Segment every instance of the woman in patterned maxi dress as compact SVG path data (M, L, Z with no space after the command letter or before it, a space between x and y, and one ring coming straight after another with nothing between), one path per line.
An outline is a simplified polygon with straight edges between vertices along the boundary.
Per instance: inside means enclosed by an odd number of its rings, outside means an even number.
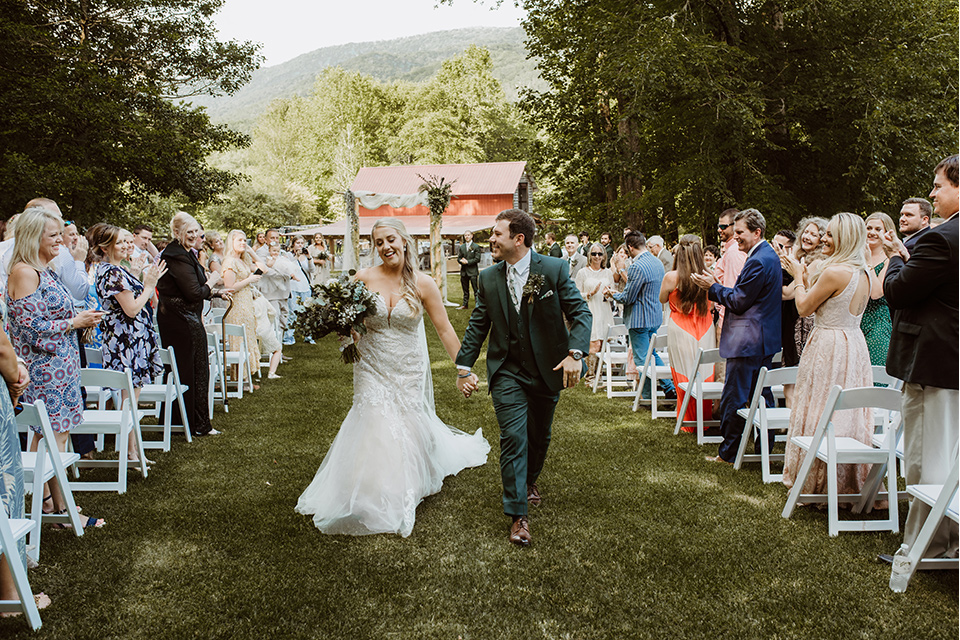
M66 451L70 430L81 423L83 409L81 392L79 351L73 330L95 326L99 323L102 312L89 310L75 313L73 299L48 265L58 254L62 244L63 220L43 208L31 208L22 213L17 222L16 238L10 264L7 297L10 330L16 354L26 362L31 382L23 394L23 401L30 403L42 398L47 409L59 451ZM66 507L56 482L52 479L47 486L45 500L52 499L55 512L63 512ZM39 440L39 428L35 428L30 450L36 450ZM102 526L103 520L87 517L85 526Z

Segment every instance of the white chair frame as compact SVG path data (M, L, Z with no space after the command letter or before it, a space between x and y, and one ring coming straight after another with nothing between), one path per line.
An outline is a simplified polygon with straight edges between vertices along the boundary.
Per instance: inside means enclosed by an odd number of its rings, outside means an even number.
M181 383L174 350L172 346L158 351L163 364L171 368L164 381L163 375L158 376L155 383L143 385L141 389L139 403L155 404L155 416L159 419L163 414L163 424L153 425L141 425L141 432L162 432L162 439L158 441L144 440L144 449L159 449L166 452L171 449L171 435L174 430L183 431L187 442L192 442L188 418L183 395L190 387ZM179 404L183 425L172 425L172 419L174 400Z
M633 396L633 381L626 375L627 363L629 358L630 342L628 330L624 324L609 326L606 337L602 342L601 349L598 355L598 365L593 382L592 391L596 393L602 377L608 398ZM620 390L615 391L613 386L630 387L627 391ZM619 368L621 372L614 374L614 367Z
M795 384L798 367L786 367L769 370L765 367L761 367L750 405L737 411L738 415L745 419L745 426L736 458L734 462L734 468L740 470L744 462L760 462L763 483L782 482L782 473L772 473L770 463L784 460L784 454L773 454L769 449L769 431L786 431L789 427L790 409L785 407L767 407L762 394L765 388L778 386L781 390L784 384ZM748 440L758 437L761 450L760 454L746 454ZM785 434L776 434L775 442L785 442L786 438Z
M898 500L889 500L888 518L875 520L839 520L839 501L858 503L863 493L839 495L837 483L837 464L887 464L888 495L897 495L897 481L894 439L889 439L885 449L878 449L849 437L839 437L835 435L831 418L835 411L865 408L899 411L901 404L900 392L892 389L873 387L854 388L844 390L837 384L830 389L824 410L813 436L793 436L790 442L807 452L790 492L782 513L782 518L790 518L797 504L827 501L828 506L829 536L836 536L842 531L888 531L895 532L899 531ZM822 494L800 494L813 466L814 461L818 459L826 463L828 487L826 497Z
M641 403L650 403L651 418L657 419L663 417L675 418L676 400L667 400L666 395L659 387L659 380L672 380L672 374L667 351L668 341L667 334L658 332L649 342L644 361L638 369L640 376L634 398L633 411L637 411ZM645 382L649 379L651 386L651 396L649 400L642 398L642 394ZM673 409L672 411L661 411L658 407L659 402L663 402ZM659 353L664 364L658 365L654 356L655 351ZM665 326L660 329L665 331Z
M116 460L98 459L81 459L75 463L74 468L97 467L115 467L119 471L116 482L102 481L72 481L73 491L115 491L119 494L125 493L127 488L127 469L139 467L143 478L148 477L148 471L139 422L139 412L136 406L131 374L129 370L123 372L101 369L83 368L81 372L81 384L92 385L128 391L128 399L123 401L120 409L104 410L85 410L83 416L83 421L71 431L77 434L112 435L116 436L115 446L120 457ZM139 461L127 461L128 440L131 436L136 439Z
M226 385L228 398L243 398L245 384L249 392L253 392L253 373L249 360L248 337L245 328L241 325L231 324L205 324L206 333L211 333L217 337L223 374L221 381ZM238 365L238 380L233 383L227 382L226 372L232 365ZM241 351L229 350L229 337L241 338ZM232 383L234 388L230 389Z
M958 503L958 486L960 486L960 466L958 466L957 452L954 451L954 463L944 485L909 485L906 490L915 499L929 505L931 509L913 545L908 552L908 560L910 564L910 573L908 579L918 570L938 570L947 569L956 571L960 564L958 558L922 558L943 518L947 517L956 522L960 522L960 503Z
M716 364L724 360L719 356L719 349L699 349L698 356L688 373L688 382L680 382L679 389L684 391L684 398L677 412L674 435L680 434L682 427L691 424L683 419L688 405L691 400L696 401L696 410L697 445L723 442L722 436L704 436L704 426L720 426L720 420L704 420L702 401L707 400L717 401L722 397L723 383L719 382L705 382L700 375L700 367L706 364Z
M0 600L0 612L22 612L26 617L28 622L33 630L41 628L41 621L34 597L28 581L26 568L21 560L17 547L18 541L27 536L38 526L35 521L28 519L9 519L4 508L0 507L0 554L8 566L13 577L19 600Z
M24 475L24 481L27 492L32 494L31 509L31 519L38 524L30 535L27 553L33 560L39 562L42 523L49 522L71 525L77 537L83 536L83 528L66 470L81 458L72 451L60 452L57 447L55 436L43 401L38 399L34 404L21 403L22 411L16 418L18 430L27 434L28 447L33 432L29 427L40 427L42 436L35 452L25 451L21 453ZM66 514L43 513L44 484L54 478L57 480L66 508Z

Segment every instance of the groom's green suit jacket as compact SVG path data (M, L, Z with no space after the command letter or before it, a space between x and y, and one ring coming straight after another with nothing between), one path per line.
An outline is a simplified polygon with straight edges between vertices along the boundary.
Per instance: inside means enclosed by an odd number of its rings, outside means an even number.
M558 392L563 388L563 372L553 370L568 354L571 349L580 350L585 356L588 351L593 316L569 274L568 261L532 253L528 286L537 280L536 274L542 274L544 284L536 291L524 296L525 303L520 310L525 313L536 364L542 378L551 389ZM472 368L479 356L482 345L488 334L490 338L487 353L487 381L491 381L507 357L509 344L508 305L512 304L506 285L506 262L501 262L480 272L477 299L456 360L457 365ZM564 316L571 326L568 334Z

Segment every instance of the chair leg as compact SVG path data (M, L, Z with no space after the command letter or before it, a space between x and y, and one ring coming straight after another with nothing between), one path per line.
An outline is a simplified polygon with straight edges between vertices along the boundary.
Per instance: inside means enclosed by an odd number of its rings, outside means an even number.
M677 419L675 427L674 435L678 435L680 433L684 417L690 400L691 392L690 394L691 388L690 382L688 382L686 391L684 394L684 398L678 411L677 415Z
M839 519L839 505L837 469L836 458L832 455L828 455L827 468L828 502L829 536L834 537L838 535L840 530ZM815 456L815 452L811 451L810 454Z

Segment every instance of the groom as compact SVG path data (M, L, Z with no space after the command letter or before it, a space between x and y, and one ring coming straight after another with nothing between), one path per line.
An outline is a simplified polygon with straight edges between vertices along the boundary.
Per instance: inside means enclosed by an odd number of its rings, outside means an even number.
M536 482L544 463L550 439L552 421L560 390L577 384L582 373L582 356L588 352L592 315L571 278L567 261L540 255L530 251L536 228L533 218L524 211L511 209L499 213L490 240L492 255L499 263L481 272L476 302L456 362L458 369L457 387L468 398L477 387L477 376L469 371L480 355L481 347L489 332L490 338L487 353L487 378L501 432L501 466L504 512L513 518L509 541L520 546L529 546L531 539L528 518L528 503L536 507L541 501ZM569 335L564 320L565 315L570 324Z

